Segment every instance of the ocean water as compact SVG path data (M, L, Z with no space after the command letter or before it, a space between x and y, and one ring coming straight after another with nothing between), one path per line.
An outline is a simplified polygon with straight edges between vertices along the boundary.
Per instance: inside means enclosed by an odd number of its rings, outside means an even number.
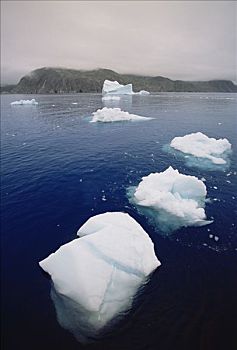
M1 95L1 196L2 216L1 225L2 289L2 337L4 349L27 349L162 350L188 350L237 349L237 231L236 227L237 179L237 94L162 93L146 96L127 96L118 101L101 102L101 94L54 95ZM150 281L136 299L130 312L99 339L94 339L90 344L82 345L72 335L58 324L53 303L50 296L50 280L38 266L38 262L53 252L61 245L75 238L77 230L89 217L107 211L126 211L140 223L153 240L156 252L162 265L151 277ZM207 217L214 220L213 224L202 227L182 228L167 236L147 217L129 202L127 191L129 187L137 186L142 177L150 173L163 171L170 165L185 174L205 177L209 201L206 205ZM176 155L165 151L165 147L174 137L200 131L211 137L220 138L226 137L233 145L227 168L218 169L203 168L191 163ZM135 114L155 118L147 122L89 123L92 112L104 106L117 107ZM39 102L39 106L10 106L11 101L34 98Z

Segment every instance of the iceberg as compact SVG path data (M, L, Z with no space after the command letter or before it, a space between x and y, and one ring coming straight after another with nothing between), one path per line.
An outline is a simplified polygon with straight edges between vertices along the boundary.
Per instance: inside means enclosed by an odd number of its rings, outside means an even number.
M182 137L176 137L171 141L170 146L175 149L184 153L187 154L193 155L194 157L207 159L213 163L213 164L220 165L226 164L226 160L223 158L225 152L231 151L231 145L229 141L225 138L221 139L210 138L201 132L196 132L198 133L193 133L186 135Z
M31 99L33 100L22 100L11 102L11 105L38 105L38 101L37 103L35 99Z
M183 226L201 226L209 224L213 221L207 221L204 208L207 191L204 183L196 177L182 174L170 167L163 172L157 173L152 173L142 178L142 180L130 196L130 201L139 206L139 208L144 208L143 212L154 220L163 232L170 232Z
M142 90L134 94L143 95L148 95L151 93L145 90Z
M128 84L124 85L121 84L116 81L105 80L103 84L102 93L102 95L135 95L133 94L140 95L148 95L150 94L148 91L142 90L139 92L133 92L133 89L132 84Z
M99 109L95 112L93 112L93 116L91 121L89 122L109 122L128 121L144 121L153 119L154 118L140 116L133 114L128 113L130 112L125 112L123 111L119 108L110 108L104 107L103 109Z
M121 97L112 95L109 95L102 97L102 101L118 101L121 99L119 98Z
M160 264L154 252L154 246L148 235L138 223L126 213L118 212L108 212L90 218L77 232L78 238L62 246L55 252L39 263L42 269L51 276L53 284L51 295L55 305L58 320L62 327L72 332L79 341L86 342L88 338L98 336L108 323L122 316L132 305L133 299L138 291L147 281L148 277Z
M103 85L102 92L103 95L108 94L119 94L117 95L130 94L128 95L133 94L132 85L132 84L123 85L118 83L117 81L113 81L105 80Z

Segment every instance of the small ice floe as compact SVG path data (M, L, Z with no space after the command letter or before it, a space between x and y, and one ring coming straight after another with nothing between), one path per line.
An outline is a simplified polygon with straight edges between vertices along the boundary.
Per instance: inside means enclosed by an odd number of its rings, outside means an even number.
M184 153L193 155L195 157L202 158L210 160L213 164L226 164L226 160L222 157L224 153L231 150L231 145L229 141L225 138L221 139L210 138L201 132L189 134L182 137L176 137L171 141L170 146L175 149L179 151Z
M201 179L201 181L206 182L206 180L203 176Z
M151 93L145 90L142 90L136 93L133 94L142 95L148 95Z
M214 237L213 234L209 234L209 238L213 239L212 238Z
M125 112L123 111L119 108L110 108L104 107L103 109L99 109L95 112L93 112L93 116L91 122L109 122L128 121L146 121L152 119L154 118L152 118L140 116L133 114L128 113L130 112Z
M231 181L230 180L226 180L226 183L231 183Z
M172 231L181 227L194 226L203 226L211 223L214 221L206 220L205 207L206 193L207 195L206 187L204 183L196 177L182 174L170 167L163 172L157 173L151 173L150 175L143 177L137 188L128 194L132 203L138 206L139 210L149 217L158 224L159 228L164 232Z
M213 189L217 190L219 188L217 186L213 186Z
M220 123L219 121L218 125L222 125L221 121Z
M73 105L77 105L79 103L77 102L72 102Z
M219 237L218 236L214 236L214 240L217 242L219 239Z
M11 102L11 105L38 105L38 101L37 103L35 99L31 99L33 100L22 100Z
M148 235L138 223L130 215L120 212L110 212L91 217L76 233L79 237L63 245L57 250L39 263L42 269L51 276L52 282L51 297L55 305L58 321L62 327L72 332L77 339L84 342L100 333L109 322L130 309L134 298L140 287L144 285L152 272L161 265L155 254L154 246Z
M102 201L106 201L107 200L105 195L102 196Z
M102 101L119 101L121 98L118 96L111 95L107 95L102 97Z

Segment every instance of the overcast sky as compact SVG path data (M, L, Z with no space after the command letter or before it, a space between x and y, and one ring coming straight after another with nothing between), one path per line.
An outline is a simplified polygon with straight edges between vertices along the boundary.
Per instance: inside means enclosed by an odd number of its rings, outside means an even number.
M57 66L81 69L90 69L99 67L112 69L120 73L132 73L144 75L162 75L173 79L194 80L225 79L236 80L237 3L233 1L103 1L37 1L1 1L1 77L2 83L14 83L23 75L34 69L46 66Z

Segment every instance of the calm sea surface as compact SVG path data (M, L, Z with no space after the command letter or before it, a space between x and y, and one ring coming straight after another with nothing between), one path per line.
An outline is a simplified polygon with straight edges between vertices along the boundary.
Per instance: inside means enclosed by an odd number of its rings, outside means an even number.
M1 95L1 158L2 182L1 186L2 222L1 244L2 268L2 304L3 348L11 350L56 349L72 350L76 349L113 350L198 350L237 349L237 231L236 227L237 179L237 94L162 93L157 95L125 97L118 101L107 102L106 107L117 107L135 114L155 118L148 122L99 123L89 123L92 112L104 106L100 94L56 95ZM61 245L75 238L77 230L89 217L107 211L125 211L137 220L149 234L155 245L155 249L162 265L152 276L150 282L136 300L130 313L101 339L85 346L78 343L72 335L58 324L53 303L50 297L50 281L38 266L38 262L54 251ZM206 206L207 218L214 218L214 224L202 227L183 228L166 237L130 204L126 194L128 187L137 185L142 177L150 173L163 171L170 165L183 173L205 178L209 201ZM187 166L182 159L164 151L163 147L174 137L200 131L211 137L220 138L226 137L233 145L229 168L222 171L206 170ZM11 101L34 98L39 102L39 106L10 106Z

